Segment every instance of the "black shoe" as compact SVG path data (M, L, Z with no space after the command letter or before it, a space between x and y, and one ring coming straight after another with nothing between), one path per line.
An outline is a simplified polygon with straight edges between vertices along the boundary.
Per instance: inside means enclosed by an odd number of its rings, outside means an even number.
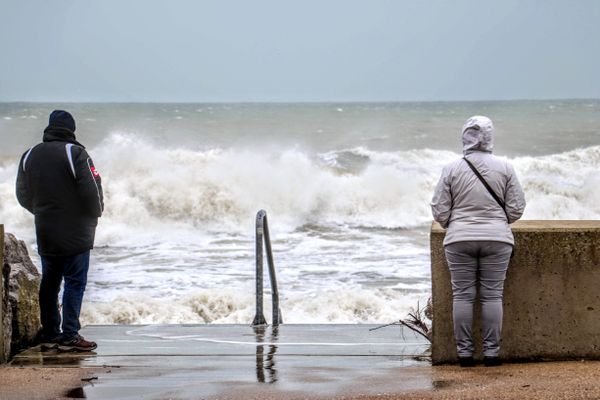
M484 357L484 363L485 367L493 367L502 365L502 363L499 357L495 356L489 357L485 356L487 357Z
M68 341L62 341L58 347L58 350L62 352L68 352L72 351L83 352L91 351L97 348L97 344L94 342L85 340L82 336L76 334L75 338Z
M42 337L40 344L41 350L44 351L48 350L57 349L60 343L60 336L58 336L52 339L49 339Z
M470 357L459 357L459 363L461 367L473 367L476 365L475 362L474 358L472 356Z

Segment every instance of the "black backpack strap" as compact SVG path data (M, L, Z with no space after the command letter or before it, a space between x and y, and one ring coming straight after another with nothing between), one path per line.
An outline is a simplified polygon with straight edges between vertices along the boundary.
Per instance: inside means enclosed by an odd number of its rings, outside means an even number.
M500 206L503 210L507 219L508 223L510 221L505 207L505 203L501 200L490 186L485 180L473 164L465 157L463 157L463 158L470 168L479 179L494 199Z

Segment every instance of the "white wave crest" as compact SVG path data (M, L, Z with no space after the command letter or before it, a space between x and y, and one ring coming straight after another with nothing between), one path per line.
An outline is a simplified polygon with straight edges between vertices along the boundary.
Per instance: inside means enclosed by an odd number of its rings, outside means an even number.
M191 232L250 232L255 211L264 208L273 216L271 223L280 231L289 231L308 223L394 228L410 228L427 224L431 219L429 201L443 165L459 156L451 151L425 150L378 152L359 147L312 155L295 148L254 151L244 148L197 150L161 147L132 134L114 133L90 151L102 175L106 201L105 213L99 225L97 240L99 246L154 242L164 239L164 232L168 231L179 237L186 237ZM600 219L599 185L600 145L558 154L539 157L520 157L512 160L524 188L528 205L524 219ZM0 221L32 243L33 237L31 216L17 204L14 194L15 162L0 166Z
M0 165L0 224L5 224L5 232L10 232L16 235L21 239L31 243L35 240L33 226L34 223L32 215L18 204L15 193L15 184L17 172L17 163L13 162L6 165Z
M338 154L351 153L367 161L365 167L354 172L344 173L327 162L295 149L259 152L247 150L217 149L202 151L160 148L132 135L113 134L93 151L96 163L102 174L106 197L106 210L99 233L99 238L108 241L133 227L143 226L145 232L164 230L166 224L213 230L248 231L254 213L263 207L276 216L277 223L290 229L311 222L393 227L413 227L430 220L428 204L431 189L442 162L450 159L453 154L449 152L429 151L414 151L395 153L377 153L362 149L346 150ZM336 158L336 154L329 154L329 160Z
M146 295L119 296L109 302L87 302L83 305L81 320L83 324L140 324L163 323L228 323L251 324L255 313L255 298L251 292L242 292L238 290L206 289L196 291L180 298L152 298ZM424 304L427 295L407 294L397 290L387 289L368 290L356 288L342 290L334 289L308 295L299 294L294 297L281 299L281 305L284 321L288 323L367 323L390 322L402 317L419 301ZM271 321L271 310L270 297L265 296L264 311L267 321Z
M516 158L513 163L519 175L528 202L523 219L600 219L600 176L598 172L600 168L600 146L593 146L563 153L540 157L524 157Z

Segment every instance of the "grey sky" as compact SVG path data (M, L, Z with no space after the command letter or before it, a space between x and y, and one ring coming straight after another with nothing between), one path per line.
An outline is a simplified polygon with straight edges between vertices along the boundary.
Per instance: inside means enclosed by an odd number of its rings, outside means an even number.
M0 0L2 4L0 18L0 101L350 101L528 99L551 98L600 98L600 1L468 0L411 1L285 0L228 1L68 0Z

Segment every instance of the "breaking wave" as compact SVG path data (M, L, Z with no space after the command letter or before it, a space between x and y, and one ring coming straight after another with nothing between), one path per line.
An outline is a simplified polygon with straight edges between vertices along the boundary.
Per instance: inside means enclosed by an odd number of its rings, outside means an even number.
M152 227L166 223L185 224L219 230L247 231L247 224L257 210L263 208L276 216L276 220L292 229L307 223L360 225L372 227L401 228L413 227L428 223L431 218L428 204L443 165L457 157L457 153L435 150L415 150L392 152L375 152L361 147L312 155L297 149L258 151L234 149L213 149L201 151L159 148L135 136L114 133L93 152L104 172L107 203L106 225L141 225ZM524 219L583 219L600 217L599 186L600 145L559 154L539 157L520 157L512 160L519 174L529 204Z
M102 175L106 201L106 210L98 230L98 245L113 244L141 240L152 232L192 230L246 232L250 231L254 213L261 208L267 209L281 229L291 230L306 224L331 224L391 228L411 228L427 224L431 218L428 204L443 165L459 156L454 152L435 150L414 150L391 152L376 152L360 147L312 155L297 148L256 151L248 149L221 149L193 150L178 148L162 148L134 135L114 133L91 152ZM600 176L597 172L600 165L600 145L558 154L538 157L520 157L512 159L524 188L528 204L524 219L596 219L600 217ZM0 164L0 220L14 231L31 232L31 218L16 202L14 194L16 162Z
M115 134L94 151L95 163L102 168L106 198L106 211L104 225L143 225L151 228L165 224L182 224L216 230L247 231L247 224L258 209L264 208L276 216L276 220L291 229L309 223L359 224L368 226L411 227L424 223L429 219L427 205L431 188L442 163L452 158L451 152L415 151L396 153L376 153L360 148L312 156L297 149L273 150L267 152L233 149L213 149L202 151L158 148L134 136Z
M297 147L256 149L246 148L196 149L160 146L133 134L115 133L90 150L103 177L106 210L98 227L94 265L81 322L89 324L178 323L250 323L254 315L252 264L252 233L255 212L264 207L269 213L271 226L278 235L278 260L284 260L282 302L285 323L373 323L397 320L419 301L423 302L428 296L428 261L426 239L412 240L411 235L426 237L430 216L429 202L443 165L461 156L455 152L438 150L376 151L363 147L316 153ZM591 146L553 155L511 158L525 191L527 203L524 219L600 219L600 146ZM0 159L0 223L31 244L35 242L32 217L17 204L14 193L17 158ZM270 320L269 300L265 297L265 314Z
M238 290L207 289L196 291L180 298L155 298L141 294L130 296L119 296L109 302L84 302L81 317L82 324L146 324L159 323L163 324L192 323L231 323L248 324L253 320L255 313L255 299L251 290L242 293ZM367 290L356 288L343 290L330 290L317 294L287 297L281 298L281 306L284 322L289 323L375 323L383 321L393 321L406 314L421 298L415 294L408 294L388 289ZM264 311L267 321L271 321L271 311L270 296L265 296Z

